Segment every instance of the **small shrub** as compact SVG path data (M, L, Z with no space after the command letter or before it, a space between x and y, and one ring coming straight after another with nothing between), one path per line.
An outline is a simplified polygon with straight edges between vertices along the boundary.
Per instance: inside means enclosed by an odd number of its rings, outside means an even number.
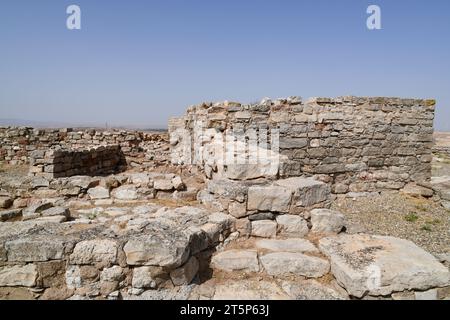
M432 227L428 224L426 224L422 226L421 229L421 230L429 232L432 231Z
M417 221L419 217L414 213L409 213L409 214L405 216L405 220L409 222L412 222L413 223Z

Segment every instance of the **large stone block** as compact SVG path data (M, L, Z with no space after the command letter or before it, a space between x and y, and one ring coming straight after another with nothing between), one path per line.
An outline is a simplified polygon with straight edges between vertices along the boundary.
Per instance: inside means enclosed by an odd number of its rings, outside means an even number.
M289 212L292 195L292 191L285 187L277 186L273 186L253 186L249 188L248 193L248 198L247 209L250 210L266 211L286 213Z
M433 256L417 246L410 241L386 236L374 236L361 234L349 235L341 235L321 239L319 243L320 250L331 259L331 271L338 281L351 295L360 298L367 294L372 296L389 295L394 292L399 292L407 290L426 290L431 288L448 286L450 282L450 271Z

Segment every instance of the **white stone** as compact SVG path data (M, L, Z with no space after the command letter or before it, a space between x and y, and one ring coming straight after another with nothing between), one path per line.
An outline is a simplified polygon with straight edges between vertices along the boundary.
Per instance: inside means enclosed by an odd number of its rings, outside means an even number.
M280 252L297 252L301 253L306 252L320 252L309 240L303 239L283 239L285 240L277 239L262 239L255 242L258 249L263 249L271 251Z
M345 216L341 213L337 211L325 209L315 209L310 212L311 217L312 231L319 233L319 232L326 233L339 233L344 228L345 224Z
M89 189L87 192L90 198L90 199L94 200L103 199L107 199L110 197L110 193L108 189L100 186L97 186L97 187Z
M287 300L291 298L280 288L274 282L249 280L241 280L237 281L231 280L216 286L215 292L212 300Z
M309 231L308 225L305 219L299 216L295 215L279 215L276 219L278 226L279 230L279 234L283 235L288 236L302 237L307 235Z
M328 261L320 258L306 255L301 253L285 252L276 252L272 253L269 253L260 257L260 261L265 270L269 275L276 276L289 276L293 275L297 276L316 277L321 277L328 273L330 269L330 265Z
M154 289L166 279L163 278L168 278L163 268L154 266L145 266L143 267L138 267L133 269L132 285L134 289L135 288L141 289L150 288Z
M36 280L38 275L37 271L36 266L32 264L21 266L17 265L11 266L0 267L0 287L14 287L18 286L23 287L34 287L36 284Z
M283 187L273 186L253 186L248 189L248 196L247 209L250 210L266 211L287 213L289 211L292 193L289 189Z
M381 295L385 296L395 292L399 292L407 290L426 290L431 288L447 286L450 284L450 271L433 256L420 248L410 241L386 236L374 236L362 234L346 235L340 235L321 239L319 243L319 249L331 259L331 271L340 284L352 295L359 298L367 294L376 296Z
M108 264L112 264L116 262L117 256L117 245L115 241L109 240L88 240L77 243L75 247L73 252L70 257L70 261L72 264L83 265L99 263Z
M251 235L256 237L271 238L276 236L277 230L277 224L275 221L269 220L260 220L258 221L252 221L251 224Z
M234 271L255 272L259 272L259 265L258 263L257 252L253 250L229 250L220 252L213 256L211 263L213 268L222 270L230 272Z
M121 200L136 200L138 197L138 195L135 187L134 186L130 186L126 185L113 190L112 194L114 198Z

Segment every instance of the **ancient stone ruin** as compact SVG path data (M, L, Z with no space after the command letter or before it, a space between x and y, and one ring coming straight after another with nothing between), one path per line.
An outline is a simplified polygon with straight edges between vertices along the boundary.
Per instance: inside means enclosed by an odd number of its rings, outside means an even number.
M301 98L291 97L245 105L233 102L207 103L190 107L185 116L169 120L169 133L64 129L46 130L8 127L0 129L0 156L5 167L0 172L0 299L277 299L450 299L449 250L427 251L411 241L385 234L374 235L354 226L339 208L342 201L360 199L373 200L395 194L405 201L419 201L442 211L448 191L447 181L432 179L434 100L344 97L335 99L317 98L303 102Z

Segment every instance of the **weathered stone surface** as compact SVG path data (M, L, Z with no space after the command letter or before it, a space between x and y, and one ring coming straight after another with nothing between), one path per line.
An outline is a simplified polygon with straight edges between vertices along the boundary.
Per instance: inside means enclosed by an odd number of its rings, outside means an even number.
M279 167L276 161L271 161L267 160L257 164L229 164L225 172L225 177L229 179L236 180L248 180L255 179L263 177L272 177L276 176L279 170Z
M145 234L147 235L137 236L132 238L126 243L123 249L126 255L128 265L144 265L159 266L169 268L175 268L182 265L188 258L190 252L188 239L179 235L161 234Z
M212 259L211 262L212 267L214 268L231 272L234 271L255 272L259 272L259 265L257 256L257 252L253 250L228 250L216 254Z
M13 200L9 197L0 196L0 208L2 208L6 209L12 206L13 202Z
M124 270L122 267L118 266L113 266L109 268L104 268L101 272L100 276L100 280L103 281L111 282L116 281L120 281L124 276Z
M252 214L247 218L251 221L268 220L274 220L276 215L270 212L258 212L260 213Z
M276 236L277 228L277 224L275 221L267 220L260 220L256 221L252 221L251 224L251 235L257 237L269 238L274 237Z
M313 232L334 233L339 233L344 228L345 224L345 216L341 213L337 211L326 209L315 209L310 212L311 218L312 230Z
M289 210L292 194L292 192L286 188L275 186L253 186L248 189L248 197L247 210L253 210L266 211L287 213Z
M319 250L309 241L305 239L287 239L283 240L275 239L264 239L256 241L256 248L261 249L278 252L297 252L301 253L306 252L319 252Z
M219 179L215 180L211 180L207 182L207 191L212 194L222 197L240 202L244 201L248 191L248 187L242 183L226 179Z
M229 203L228 210L229 214L235 217L236 218L242 218L248 216L249 213L247 211L246 205L245 203L241 203L234 201L233 201Z
M180 176L175 176L171 181L172 184L174 189L177 190L183 190L185 189L185 185Z
M11 266L0 267L0 287L9 287L7 286L13 287L17 286L28 287L32 287L36 285L36 280L38 275L37 271L36 266L32 264L29 264L24 266L17 265Z
M46 217L63 216L67 218L71 217L70 216L70 212L69 209L57 206L58 207L53 207L42 211L41 214L42 217Z
M97 187L89 189L87 192L90 198L90 199L94 200L103 199L107 199L110 197L110 193L108 189L100 186L97 186Z
M174 187L172 183L172 180L168 179L155 179L154 182L154 186L153 186L155 190L170 191L174 189Z
M48 180L42 177L35 177L31 182L31 187L34 189L40 188L41 187L45 187L43 188L49 187L50 184Z
M282 187L287 188L293 193L293 197L292 202L293 207L308 207L326 201L330 199L330 187L324 183L311 178L299 178L295 177L276 181L275 184Z
M238 281L228 281L223 284L217 285L213 299L214 300L286 300L290 298L285 292L274 283L266 281L244 280Z
M433 190L428 188L414 184L415 183L412 183L408 184L401 190L402 192L411 196L418 197L432 197L433 195Z
M450 273L448 269L438 262L436 258L409 241L392 237L380 236L373 236L361 234L355 235L341 235L320 239L319 249L331 259L331 271L338 281L352 296L361 297L367 294L372 295L388 295L392 293L407 290L421 290L448 285L450 281Z
M293 215L279 215L276 219L278 226L279 234L283 235L288 236L302 237L308 235L309 229L306 220L299 216Z
M12 210L0 211L0 221L7 221L21 216L22 214L22 209L10 209Z
M31 236L29 237L21 238L9 241L4 244L7 251L8 261L13 262L35 262L62 259L66 249L69 245L64 241L63 237L51 237L51 238L43 236Z
M296 300L347 300L350 298L342 292L336 290L330 287L324 285L320 283L315 280L307 280L299 282L283 282L282 285L283 290L292 298Z
M275 252L273 253L269 253L260 257L260 261L265 270L269 275L276 276L288 276L293 275L311 277L321 277L328 273L330 269L330 265L327 260L316 257L306 255L301 253L285 252Z
M191 283L195 276L196 276L199 269L199 263L196 257L191 257L184 265L170 272L170 277L172 281L175 286L187 285Z
M141 267L133 268L133 274L132 283L132 287L141 289L150 288L154 289L158 287L162 283L168 279L167 271L166 273L163 268L154 266L145 266Z
M117 243L114 241L104 239L106 240L90 240L84 241L77 243L70 257L70 263L78 265L85 265L99 263L106 265L112 264L116 262L117 256Z
M22 211L22 215L25 220L29 219L33 219L38 217L40 216L42 211L46 210L53 207L53 204L49 202L43 202L28 207L26 208Z
M126 185L113 190L112 195L115 198L119 200L135 200L138 198L138 194L135 187Z

